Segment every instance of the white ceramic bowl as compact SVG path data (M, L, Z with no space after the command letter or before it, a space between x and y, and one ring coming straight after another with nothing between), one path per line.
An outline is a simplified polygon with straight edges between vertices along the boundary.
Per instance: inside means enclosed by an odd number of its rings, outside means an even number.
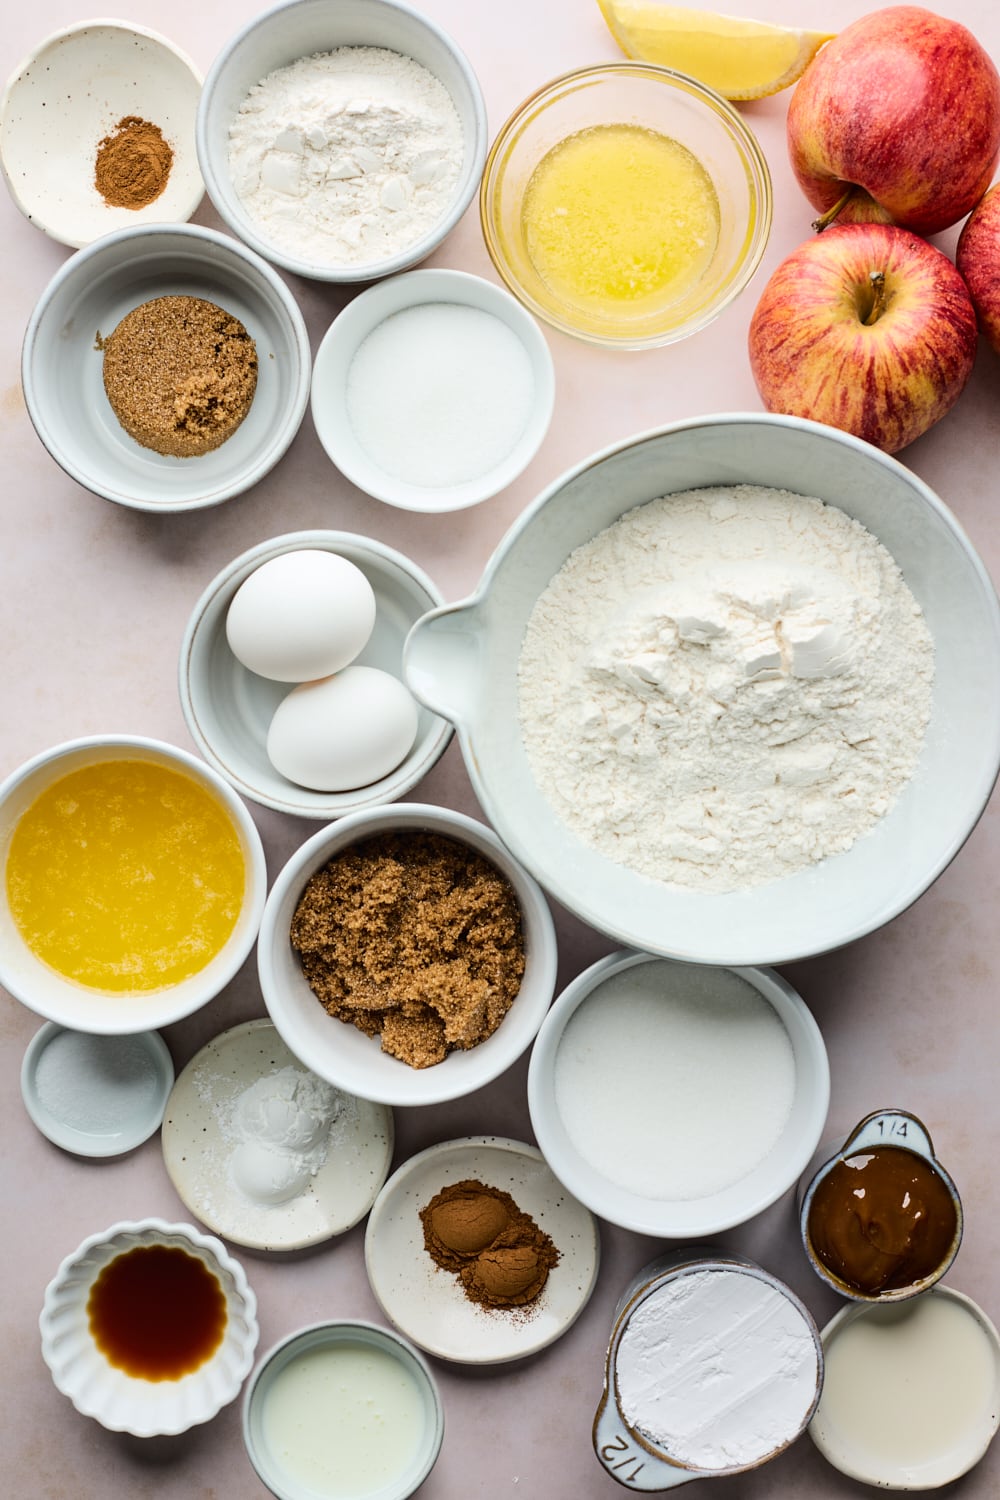
M195 225L148 226L111 233L71 257L53 277L31 313L22 350L22 381L27 408L38 435L54 459L81 485L124 506L150 511L180 511L214 505L257 484L282 457L299 429L308 400L311 355L303 317L286 285L268 264L226 235ZM239 319L256 342L259 367L257 387L247 418L219 448L194 458L165 457L137 443L121 426L104 391L102 355L95 345L96 334L110 335L126 314L149 299L167 295L188 295L211 300Z
M62 243L78 248L111 231L140 224L187 221L205 193L195 147L195 122L202 78L193 61L165 37L145 27L117 20L95 19L68 26L45 38L11 74L0 99L0 163L15 206L38 228ZM174 156L163 192L147 206L136 209L108 206L95 185L95 165L99 143L130 115L158 125Z
M237 589L252 572L273 557L303 549L326 550L346 558L364 572L376 596L376 623L371 637L356 661L402 678L402 646L410 627L424 612L442 603L442 594L427 575L402 554L374 540L351 533L319 530L289 533L261 543L238 556L212 580L194 608L182 642L179 665L179 697L188 727L204 758L244 796L279 811L316 820L330 820L367 807L384 804L406 794L435 764L452 738L451 723L421 707L416 740L408 755L392 772L365 787L342 793L315 791L293 784L273 767L266 753L267 731L275 710L292 685L268 680L245 668L230 651L226 636L226 614Z
M121 1222L88 1237L61 1265L46 1290L39 1322L43 1356L57 1387L83 1415L92 1417L108 1429L143 1437L176 1434L213 1418L221 1408L234 1400L251 1368L259 1334L256 1299L239 1262L232 1258L219 1240L185 1224L168 1223L157 1217L133 1222ZM226 1302L226 1322L221 1342L212 1355L193 1372L176 1379L151 1380L130 1375L113 1365L98 1345L88 1325L87 1302L96 1279L113 1260L136 1249L161 1245L181 1250L201 1261L219 1281Z
M647 433L599 452L554 482L522 513L494 553L474 596L418 621L403 655L407 679L418 698L456 724L466 763L484 812L512 852L557 900L591 925L632 947L692 961L728 965L775 964L828 951L871 932L904 910L933 882L960 849L986 806L1000 763L1000 609L986 570L955 518L926 485L896 460L835 429L791 417L756 414L705 416ZM519 731L517 669L525 624L539 596L571 552L637 505L665 494L701 486L740 483L777 487L826 500L857 519L888 548L922 609L937 649L931 718L916 773L886 817L848 851L780 881L726 894L692 892L655 882L599 855L569 831L535 785Z
M465 55L439 26L399 0L285 0L250 21L223 47L206 76L197 117L197 149L207 191L218 213L235 234L271 261L303 277L342 283L359 283L411 267L429 255L454 228L477 191L488 145L485 107L479 83ZM230 178L228 142L231 123L250 90L268 74L305 56L327 52L342 46L362 46L388 49L412 58L439 79L454 102L464 134L464 158L451 203L433 230L395 256L376 262L347 265L323 264L300 259L270 242L265 230L247 213Z
M424 1482L437 1460L444 1434L444 1411L437 1384L427 1363L412 1345L393 1331L363 1320L340 1319L309 1325L286 1336L263 1356L247 1387L243 1404L243 1437L249 1459L262 1482L278 1500L315 1500L322 1494L363 1494L374 1500L405 1500ZM396 1360L404 1380L408 1378L418 1413L400 1434L393 1431L393 1403L373 1384L367 1404L357 1382L365 1378L356 1367L345 1412L357 1402L359 1412L371 1413L375 1421L359 1420L352 1429L349 1416L335 1407L322 1417L323 1391L337 1389L334 1382L319 1384L323 1376L313 1376L320 1389L307 1398L313 1409L300 1409L296 1427L303 1450L293 1452L285 1423L284 1441L273 1436L266 1409L277 1384L296 1362L340 1351ZM378 1481L364 1471L366 1451L381 1441L384 1462ZM405 1455L395 1474L391 1474L394 1450L412 1436L412 1451ZM324 1445L316 1439L320 1430L329 1450L317 1470L315 1455Z
M622 952L600 959L576 978L557 998L542 1025L532 1051L528 1077L528 1101L535 1138L554 1173L573 1194L604 1219L632 1231L665 1239L686 1239L715 1234L745 1222L771 1205L796 1182L816 1147L826 1121L830 1089L827 1054L820 1030L802 999L780 975L768 969L741 968L734 971L754 987L773 1009L789 1037L794 1058L795 1080L790 1113L775 1144L759 1164L728 1187L699 1198L669 1199L647 1196L609 1179L584 1156L569 1134L557 1104L555 1085L556 1060L567 1026L582 1004L611 978L650 963L674 965L644 953ZM608 1058L608 1067L628 1070L628 1058ZM670 1089L670 1077L663 1077L663 1089ZM606 1003L615 1003L610 993Z
M290 1050L318 1076L356 1096L392 1105L418 1105L438 1103L465 1095L494 1080L521 1056L535 1036L551 1000L556 976L556 942L551 914L541 890L485 825L449 809L414 803L401 803L348 815L306 840L277 875L265 906L258 943L259 976L264 1000L272 1020ZM392 831L428 831L465 843L494 865L511 883L521 907L526 963L520 989L503 1021L489 1038L471 1049L453 1051L438 1064L418 1070L381 1050L380 1041L327 1014L309 987L289 938L291 920L308 879L341 850L366 838Z
M535 455L548 429L554 403L555 383L552 356L538 324L509 293L482 278L454 270L434 269L411 272L375 285L352 300L334 320L319 347L313 369L311 408L317 434L330 459L347 478L372 497L405 509L432 513L467 508L496 494L514 481ZM472 308L497 318L517 336L531 363L534 388L528 420L517 441L504 458L475 477L440 488L411 481L385 470L360 442L348 414L347 395L352 362L364 340L391 315L429 304L449 304ZM411 420L415 420L421 393L416 393Z
M121 1035L157 1029L187 1016L214 998L235 975L253 946L265 900L267 877L261 839L246 807L219 775L194 756L165 742L138 736L109 735L81 738L52 747L23 764L0 785L0 866L5 867L12 836L20 817L50 785L86 765L112 760L141 760L159 764L191 777L219 801L233 821L244 854L245 880L243 906L232 934L214 958L199 972L174 985L140 994L112 993L85 987L64 978L39 960L26 945L12 918L4 884L0 902L0 983L29 1009L70 1029Z

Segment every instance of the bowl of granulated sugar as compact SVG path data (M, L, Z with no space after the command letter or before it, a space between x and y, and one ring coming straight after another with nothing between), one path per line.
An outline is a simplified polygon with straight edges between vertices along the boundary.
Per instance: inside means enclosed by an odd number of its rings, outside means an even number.
M624 950L597 961L568 986L555 1001L536 1037L529 1068L528 1095L532 1125L545 1159L565 1187L602 1218L636 1232L666 1239L714 1235L755 1217L791 1187L816 1148L826 1120L830 1087L827 1055L820 1030L800 996L772 969L690 965Z
M487 149L487 121L481 87L465 55L438 25L399 0L285 0L247 23L223 48L206 77L195 125L198 155L208 194L229 229L266 258L300 276L348 284L368 281L417 264L435 249L457 224L478 189Z

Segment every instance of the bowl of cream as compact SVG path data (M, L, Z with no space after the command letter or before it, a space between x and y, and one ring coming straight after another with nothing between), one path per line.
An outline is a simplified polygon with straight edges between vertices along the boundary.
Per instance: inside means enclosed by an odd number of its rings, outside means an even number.
M985 807L1000 767L1000 607L984 565L942 500L903 465L847 434L793 417L738 413L706 416L651 431L598 452L553 483L517 519L492 556L475 593L419 620L404 649L404 672L415 696L454 723L479 802L504 843L561 905L624 945L692 962L731 965L778 964L828 951L879 928L919 898L961 848Z
M435 1380L422 1356L406 1340L384 1327L358 1320L338 1320L310 1325L287 1336L264 1356L246 1388L243 1407L243 1434L248 1456L263 1484L280 1500L319 1500L350 1495L355 1500L405 1500L424 1482L437 1460L443 1437L443 1408Z

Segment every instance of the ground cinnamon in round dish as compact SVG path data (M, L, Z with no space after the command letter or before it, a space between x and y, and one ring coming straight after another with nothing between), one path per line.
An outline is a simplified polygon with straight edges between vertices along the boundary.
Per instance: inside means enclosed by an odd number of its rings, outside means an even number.
M510 1194L472 1178L445 1186L420 1212L425 1248L439 1267L456 1274L468 1299L491 1309L523 1308L538 1297L560 1255L551 1238L517 1204Z
M381 1036L382 1049L418 1069L438 1063L452 1050L473 1048L496 1031L518 992L524 971L524 945L519 905L511 884L488 860L460 841L422 831L383 833L340 851L308 881L290 924L290 941L300 956L305 977L327 1012L372 1036Z
M172 166L174 153L158 126L137 116L125 116L99 144L95 164L95 186L108 206L137 210L147 206L158 198L165 188Z
M183 458L208 453L229 438L247 415L256 389L258 364L255 343L240 320L208 300L183 295L155 298L133 309L107 338L98 337L97 346L104 353L103 376L107 397L121 425L137 443L162 454Z

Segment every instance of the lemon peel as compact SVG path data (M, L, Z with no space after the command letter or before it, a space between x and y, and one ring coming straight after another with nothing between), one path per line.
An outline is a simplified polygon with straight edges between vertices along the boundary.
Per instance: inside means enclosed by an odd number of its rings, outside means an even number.
M597 0L605 22L627 57L668 67L691 75L731 101L749 101L775 94L798 80L821 46L834 34L792 28L647 0Z

